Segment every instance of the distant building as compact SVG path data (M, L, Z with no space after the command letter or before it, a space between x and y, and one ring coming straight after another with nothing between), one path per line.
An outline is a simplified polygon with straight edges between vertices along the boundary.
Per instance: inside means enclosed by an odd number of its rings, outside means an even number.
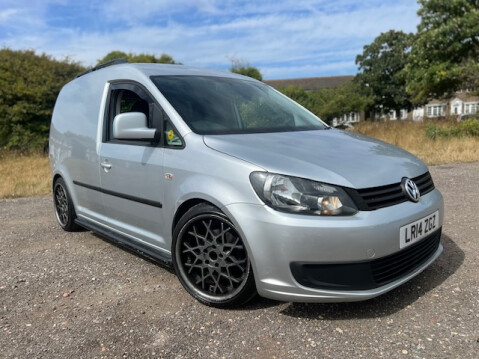
M418 107L409 112L405 110L401 110L401 119L417 121L422 121L425 119L429 119L454 116L460 118L466 115L473 115L479 113L479 96L473 96L469 90L456 92L450 99L434 99L430 101L424 106ZM385 116L392 120L396 120L396 114L390 114Z
M460 117L479 113L479 96L473 96L470 90L457 91L452 98L440 100L434 99L425 105L409 111L405 109L400 110L398 115L394 110L389 113L381 113L378 117L382 119L422 121L426 118L436 118L452 116L456 116ZM296 86L301 87L306 91L315 91L321 89L335 88L354 79L354 75L347 75L343 76L334 76L269 80L263 81L267 84L277 89L280 89L289 86ZM347 113L337 118L333 119L332 124L334 127L341 125L348 126L365 119L365 112L355 112Z
M428 118L440 117L449 116L456 116L476 114L479 113L479 96L474 96L467 90L465 91L456 92L452 98L448 100L433 100L425 105L425 117Z

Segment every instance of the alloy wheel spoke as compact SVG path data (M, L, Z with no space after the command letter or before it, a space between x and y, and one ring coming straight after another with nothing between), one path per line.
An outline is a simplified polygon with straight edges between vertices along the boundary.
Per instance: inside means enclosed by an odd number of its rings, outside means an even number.
M221 222L221 230L219 234L218 233L217 238L221 238L222 243L221 243L223 246L226 245L225 234L229 232L231 228L231 227L228 226L225 230L224 228L224 224L225 223Z
M205 227L207 232L205 236L205 240L210 242L211 243L216 243L216 238L214 234L211 229L212 220L209 220L209 222L207 225L205 221L203 221L203 223ZM211 238L208 238L209 237Z

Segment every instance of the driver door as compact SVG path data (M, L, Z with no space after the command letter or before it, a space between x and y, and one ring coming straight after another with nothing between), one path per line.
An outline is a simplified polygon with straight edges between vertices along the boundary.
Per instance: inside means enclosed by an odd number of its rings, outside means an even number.
M116 83L111 86L102 142L100 152L100 173L105 221L108 226L125 236L130 237L145 244L166 249L163 233L164 229L164 212L162 208L164 200L163 175L163 161L164 149L160 145L160 140L120 140L113 137L113 121L116 115L127 112L143 112L147 118L147 126L158 130L159 135L161 128L161 108L154 102L152 97L139 85L128 83Z

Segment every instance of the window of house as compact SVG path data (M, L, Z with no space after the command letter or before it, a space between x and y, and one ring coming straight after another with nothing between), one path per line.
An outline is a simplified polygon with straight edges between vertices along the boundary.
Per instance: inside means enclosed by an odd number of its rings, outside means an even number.
M465 114L474 114L478 112L479 108L479 102L475 102L477 103L466 103L465 106Z
M445 113L446 105L442 104L440 105L428 105L427 108L427 116L430 117L434 117L445 116Z

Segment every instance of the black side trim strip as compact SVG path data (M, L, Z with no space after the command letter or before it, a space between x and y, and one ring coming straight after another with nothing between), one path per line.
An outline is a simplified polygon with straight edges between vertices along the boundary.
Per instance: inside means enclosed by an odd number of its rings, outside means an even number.
M83 187L100 192L110 195L129 200L160 208L162 208L162 203L155 201L125 194L95 186L76 181L73 181L74 184Z
M166 254L157 250L150 248L140 243L103 227L102 226L81 218L76 218L75 223L104 237L120 245L129 249L133 250L141 255L146 256L160 263L169 267L172 267L172 260L171 255Z

